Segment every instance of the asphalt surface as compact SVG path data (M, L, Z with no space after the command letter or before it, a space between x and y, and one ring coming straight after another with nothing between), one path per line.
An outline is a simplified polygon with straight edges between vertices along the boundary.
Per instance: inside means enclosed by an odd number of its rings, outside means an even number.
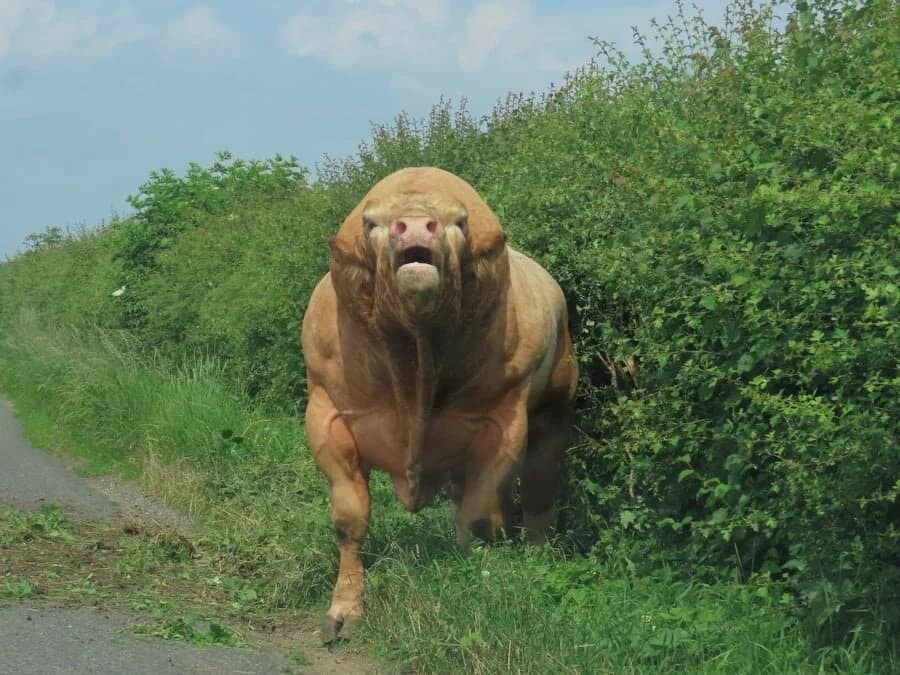
M278 654L226 647L203 647L130 635L126 629L129 624L151 619L138 613L114 612L91 608L32 607L20 602L0 608L0 675L62 674L263 673L294 672L297 665ZM37 509L46 504L58 504L69 517L93 520L111 520L122 514L123 509L99 491L93 489L62 462L29 444L8 400L0 399L0 514L4 508ZM0 568L0 585L7 571Z
M44 505L53 504L60 506L67 515L92 520L109 520L117 515L117 508L107 497L92 488L54 456L36 449L25 439L21 425L14 415L14 410L10 401L0 398L0 508L12 506L23 510L37 510Z
M291 672L291 662L277 655L260 653L252 650L221 647L197 647L185 644L131 636L126 631L128 624L135 622L135 617L91 608L47 608L37 609L15 606L0 609L0 674L58 674L87 673L101 675L187 673L274 673Z

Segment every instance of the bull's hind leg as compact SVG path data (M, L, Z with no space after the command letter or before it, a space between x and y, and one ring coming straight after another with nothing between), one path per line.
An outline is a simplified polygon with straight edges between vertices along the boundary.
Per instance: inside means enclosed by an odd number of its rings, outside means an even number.
M470 462L465 474L456 515L457 539L462 548L468 549L473 535L488 540L494 540L507 524L511 502L509 491L514 468L522 456L527 437L527 415L524 404L512 397L497 408L486 422L472 444Z
M526 539L533 543L540 543L546 540L550 529L554 526L556 517L555 503L561 478L563 460L571 429L572 415L568 407L554 406L534 413L529 421L528 446L521 467L521 489L520 493Z
M506 479L494 491L481 485L485 479L482 467L474 467L458 488L457 497L455 495L457 539L462 548L467 549L473 536L486 541L494 541L509 532L513 509L512 480ZM501 471L511 473L512 464Z
M370 511L370 495L368 486L369 470L360 465L354 438L328 396L321 388L313 388L307 410L307 428L310 445L316 462L329 481L331 490L333 524L340 555L339 569L330 607L327 612L322 631L323 642L330 642L339 637L348 638L353 625L362 615L362 597L364 586L364 569L359 550L368 531Z

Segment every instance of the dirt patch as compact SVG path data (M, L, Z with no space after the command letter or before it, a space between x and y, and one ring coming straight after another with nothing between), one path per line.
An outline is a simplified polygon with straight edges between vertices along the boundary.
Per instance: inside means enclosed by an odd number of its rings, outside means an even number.
M116 507L118 519L127 525L176 530L183 533L191 532L191 524L188 517L164 504L159 498L144 491L138 485L108 476L86 478L86 482L92 489L108 498Z
M319 617L302 611L264 609L257 603L243 601L239 588L224 582L218 575L214 553L203 550L181 531L68 521L47 515L7 512L0 516L0 608L21 607L25 601L29 610L94 607L119 618L127 616L126 633L138 626L160 626L159 630L143 631L153 635L166 635L165 627L173 622L216 622L238 638L239 643L274 655L295 667L323 673L378 673L379 668L348 644L333 650L322 647L318 629Z
M0 567L5 577L18 576L31 586L33 599L68 604L83 604L88 597L93 605L101 601L111 606L148 599L163 602L183 599L185 608L223 604L227 601L221 593L217 595L215 584L203 584L203 571L194 562L195 547L186 536L176 531L137 529L131 524L123 527L104 524L55 521L47 517L8 512L0 516L0 543Z

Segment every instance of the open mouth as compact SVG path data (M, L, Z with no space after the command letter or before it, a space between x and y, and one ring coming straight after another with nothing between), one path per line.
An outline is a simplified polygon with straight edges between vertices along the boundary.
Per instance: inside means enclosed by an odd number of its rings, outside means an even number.
M433 256L432 252L429 248L422 246L410 246L402 251L400 255L400 266L417 263L424 264L433 265Z

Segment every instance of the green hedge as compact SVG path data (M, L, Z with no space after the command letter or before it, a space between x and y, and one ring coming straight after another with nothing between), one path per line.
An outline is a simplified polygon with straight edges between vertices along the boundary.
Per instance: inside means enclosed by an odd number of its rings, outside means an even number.
M500 215L513 243L542 261L562 283L574 312L574 329L584 374L563 519L572 546L600 553L626 545L646 564L685 563L698 575L736 574L761 584L778 583L826 640L838 638L857 625L886 623L885 635L898 628L900 453L898 449L898 268L900 264L900 120L900 8L891 0L816 2L797 2L779 22L772 8L735 3L722 29L679 15L656 29L663 49L633 66L607 44L596 43L607 64L587 66L541 97L511 96L482 121L443 102L421 123L401 114L393 124L379 125L355 158L326 161L313 185L291 159L245 164L224 155L208 170L193 166L184 177L156 172L133 200L137 215L94 234L44 244L0 269L0 308L7 318L27 304L53 322L94 323L133 330L149 347L173 354L200 350L222 359L233 387L273 407L290 408L303 398L303 368L295 338L307 297L327 263L326 239L373 181L402 166L434 163L467 177Z

